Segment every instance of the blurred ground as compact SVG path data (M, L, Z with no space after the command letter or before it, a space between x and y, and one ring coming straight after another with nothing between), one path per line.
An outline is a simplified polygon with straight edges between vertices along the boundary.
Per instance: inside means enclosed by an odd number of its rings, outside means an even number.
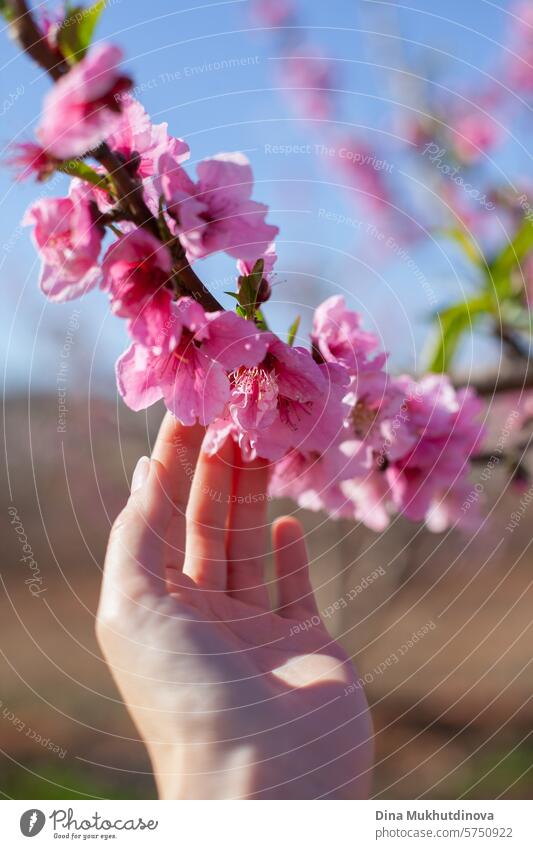
M526 511L512 534L506 528L517 502L516 494L502 493L503 478L495 474L484 486L492 519L474 538L453 534L434 536L399 521L381 537L361 528L298 512L307 527L315 585L330 628L356 658L373 708L377 748L375 794L382 798L530 798L533 794L532 585L531 518ZM99 653L93 631L103 554L110 523L124 502L134 461L148 450L162 412L155 408L146 419L106 400L70 401L63 432L58 432L57 397L8 398L5 414L6 465L1 490L4 520L0 630L0 790L10 798L66 798L70 797L143 798L155 796L148 762ZM11 524L15 509L37 565L30 568ZM274 504L273 515L293 508L289 505Z

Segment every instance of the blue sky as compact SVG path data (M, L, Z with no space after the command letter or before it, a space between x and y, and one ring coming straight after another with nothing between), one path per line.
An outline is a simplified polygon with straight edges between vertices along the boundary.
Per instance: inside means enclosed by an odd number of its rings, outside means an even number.
M172 133L186 139L191 146L191 170L198 159L225 150L244 150L252 161L257 182L255 198L271 205L270 221L279 225L279 282L269 314L276 329L284 331L296 311L308 322L311 309L325 296L343 291L352 305L363 312L367 326L379 333L397 368L418 369L427 320L432 307L413 274L413 262L442 302L467 285L452 249L436 245L408 250L411 263L368 243L372 239L348 223L339 223L345 216L365 220L352 195L335 186L323 157L313 154L271 154L272 145L300 146L319 140L307 123L295 117L274 73L279 52L274 37L250 21L249 0L213 3L111 0L97 29L97 39L117 41L124 50L127 68L138 87L138 96L155 121L168 120ZM344 91L339 97L339 117L343 125L364 130L368 140L382 145L390 128L390 98L403 99L392 86L394 76L387 68L407 59L441 74L451 89L464 83L481 84L508 26L509 3L480 0L428 0L406 4L337 0L328 4L300 2L301 19L313 41L336 62ZM0 327L8 388L18 390L54 388L65 339L70 339L69 366L78 377L71 391L114 392L113 361L127 341L120 321L110 317L103 294L94 291L84 301L60 306L48 304L37 290L38 262L28 234L18 226L25 208L38 194L63 194L67 189L62 177L52 186L14 185L8 170L0 169L0 278L3 294ZM1 34L0 113L0 146L31 137L49 81ZM233 261L219 256L203 264L201 275L218 292L231 287ZM514 151L507 150L499 165L510 176L522 154L519 140ZM68 324L77 309L74 334ZM333 211L332 220L326 220L320 210Z

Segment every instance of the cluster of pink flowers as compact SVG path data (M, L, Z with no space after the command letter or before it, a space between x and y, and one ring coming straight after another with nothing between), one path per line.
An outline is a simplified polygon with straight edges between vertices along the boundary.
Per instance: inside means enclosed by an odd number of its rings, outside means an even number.
M374 335L360 330L359 315L346 309L343 298L335 295L317 309L314 322L313 343L330 366L342 367L349 376L348 390L342 400L346 406L343 424L325 453L295 449L287 453L275 468L271 484L272 494L293 498L304 507L358 520L379 531L386 527L394 514L402 514L415 521L425 521L432 530L440 531L452 524L471 525L477 519L467 499L471 486L469 482L469 460L483 436L483 426L478 422L482 404L469 389L456 392L446 376L429 375L417 381L407 376L393 377L385 371L386 354L376 352L378 341Z
M41 289L54 302L76 298L97 285L107 294L112 312L125 320L131 343L116 363L118 390L133 410L142 410L160 399L185 426L198 422L207 427L206 451L216 452L225 440L234 439L246 460L262 457L272 462L271 493L290 496L306 508L327 510L333 515L351 516L379 530L398 512L439 530L471 516L460 509L468 493L468 462L480 439L479 402L467 391L456 393L446 378L430 376L419 381L389 375L376 336L362 329L360 315L348 310L342 297L332 297L317 309L308 346L285 342L269 330L261 308L270 296L277 228L266 222L267 206L252 200L253 176L249 161L240 153L220 154L197 164L195 181L183 168L190 152L186 142L169 134L166 124L153 126L141 106L128 95L129 79L119 72L117 48L103 45L92 51L61 78L47 98L37 134L40 145L26 145L19 163L42 180L48 170L88 154L104 141L127 172L157 224L155 232L124 213L111 176L99 165L90 180L72 178L68 197L38 199L26 213L25 223L34 226L34 239L42 260ZM237 260L236 311L207 311L200 301L184 293L179 266L222 251ZM113 242L103 247L107 224L111 224Z

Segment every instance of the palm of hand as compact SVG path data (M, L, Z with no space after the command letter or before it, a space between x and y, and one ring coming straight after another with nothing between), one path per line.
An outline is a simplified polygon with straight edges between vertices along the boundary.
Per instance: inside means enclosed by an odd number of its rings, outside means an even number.
M205 499L205 485L188 492L187 525L178 504L176 479L168 477L168 440L158 440L162 466L149 476L145 491L153 474L153 503L144 491L142 506L151 531L136 551L137 569L121 570L122 599L129 599L127 616L106 615L103 592L100 619L101 642L114 668L115 677L156 765L161 759L158 752L181 746L181 762L189 763L187 754L204 755L206 746L223 761L236 758L247 767L246 791L235 791L254 798L341 796L362 796L368 792L372 744L367 704L354 668L340 646L331 639L319 617L308 578L305 548L299 528L293 520L283 520L274 527L279 609L273 613L264 582L263 541L256 530L265 524L264 505L238 513L227 506L229 499ZM231 493L236 488L264 492L267 471L260 465L236 475L228 456L208 459L201 454L194 477L207 477L211 490ZM176 569L176 554L186 548L184 571ZM107 558L117 559L116 540ZM117 536L124 536L122 520ZM166 499L167 521L162 521ZM139 564L145 571L140 579Z

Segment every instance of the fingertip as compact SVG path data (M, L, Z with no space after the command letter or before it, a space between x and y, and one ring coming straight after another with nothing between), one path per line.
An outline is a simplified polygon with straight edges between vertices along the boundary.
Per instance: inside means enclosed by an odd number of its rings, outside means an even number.
M183 425L174 415L167 411L162 421L160 428L152 453L152 457L157 459L167 466L171 465L174 458L183 450L193 447L197 449L203 440L206 430L204 426L197 424L190 426Z
M304 541L304 530L302 524L295 517L289 516L280 516L273 522L272 529L274 544L276 548L282 548L300 540Z
M273 523L273 545L277 578L278 612L283 616L297 618L301 615L314 614L318 612L309 578L309 563L303 527L298 520L290 516L282 516Z
M273 548L275 557L276 571L279 577L301 573L307 574L308 566L308 556L303 527L298 520L290 516L282 516L275 520L272 529Z
M146 455L139 458L132 474L130 490L132 494L142 487L146 481L150 470L150 460Z
M170 495L177 506L184 512L188 500L190 488L203 439L205 435L205 429L202 425L184 426L171 414L167 412L163 420L153 449L151 462L157 462L164 467L169 476L168 482Z
M138 462L132 478L132 491L126 505L113 524L107 550L104 567L104 578L101 600L102 609L117 609L117 605L126 606L143 597L162 595L165 591L163 552L167 532L172 513L172 502L168 495L168 474L164 466L159 461L143 457Z
M132 508L151 526L159 526L169 520L172 512L172 501L169 495L169 475L165 467L160 461L146 457L141 457L136 466L133 474L131 491L127 506Z

